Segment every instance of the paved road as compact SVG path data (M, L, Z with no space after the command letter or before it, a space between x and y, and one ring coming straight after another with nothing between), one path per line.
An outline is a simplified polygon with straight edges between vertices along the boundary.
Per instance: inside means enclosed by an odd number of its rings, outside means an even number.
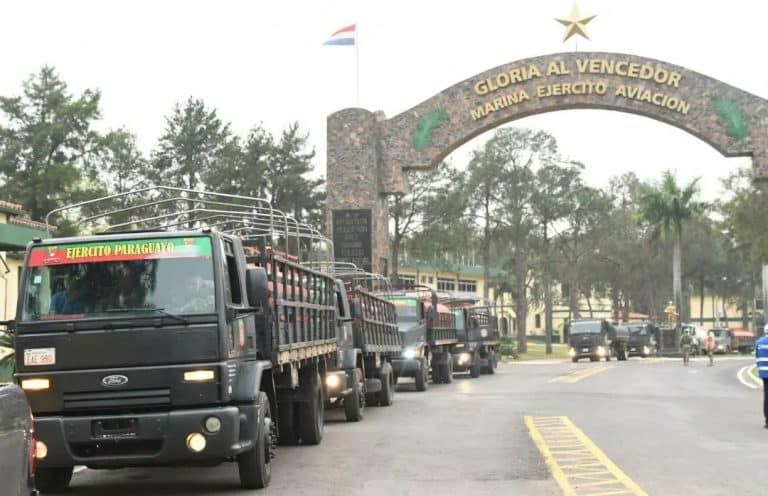
M574 494L729 495L764 495L768 486L768 431L762 428L760 391L746 388L735 375L750 359L720 360L712 369L700 360L685 368L678 361L633 359L628 362L520 364L501 365L497 374L474 379L457 377L452 385L434 385L425 393L416 393L410 385L401 385L392 408L368 408L364 422L348 425L339 410L327 414L326 436L321 446L279 448L271 486L260 495L389 495L460 494L464 492L486 495L560 495L573 488ZM83 471L75 474L71 495L231 495L252 494L238 488L236 466L227 464L211 468L129 469L113 471Z

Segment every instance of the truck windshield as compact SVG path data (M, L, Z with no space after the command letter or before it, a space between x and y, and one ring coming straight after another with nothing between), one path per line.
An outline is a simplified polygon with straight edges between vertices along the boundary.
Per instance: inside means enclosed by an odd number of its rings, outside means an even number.
M95 242L36 247L29 253L27 271L22 292L23 298L22 321L32 321L133 317L137 315L157 315L159 310L173 314L202 314L215 312L214 284L211 240L206 237L164 238Z
M599 334L601 331L601 321L586 321L584 322L572 322L570 329L570 335L583 334Z
M728 337L728 331L723 329L715 329L717 330L713 330L714 336L720 338L724 337Z
M454 310L453 312L455 325L459 339L464 340L466 339L466 328L464 318L463 310Z
M647 335L647 330L645 326L638 326L634 327L629 328L632 335L641 336Z
M419 320L418 304L418 300L414 298L403 298L399 299L393 299L392 302L395 306L397 316L398 324L406 323L411 325Z

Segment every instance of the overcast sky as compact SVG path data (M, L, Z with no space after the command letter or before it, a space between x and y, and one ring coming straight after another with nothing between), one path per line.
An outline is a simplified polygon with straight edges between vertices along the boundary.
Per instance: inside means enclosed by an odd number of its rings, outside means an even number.
M359 42L360 106L394 116L458 82L493 67L527 57L574 50L574 42L562 43L564 28L552 19L570 14L572 0L485 1L454 0L450 2L388 0L326 1L122 1L25 0L0 2L2 60L0 95L19 94L22 81L44 64L54 65L73 91L98 87L102 92L103 128L126 127L137 135L142 149L149 152L164 129L164 118L176 102L191 96L202 98L242 135L258 122L275 134L292 121L299 121L317 152L316 169L325 174L325 116L339 109L355 105L355 48L321 45L334 30L357 22ZM580 0L581 13L599 15L587 27L592 41L579 40L578 50L632 53L683 66L768 98L768 65L765 58L767 1L683 2L647 0ZM657 177L664 168L676 169L683 180L702 175L702 190L710 201L720 190L718 178L750 162L745 158L726 159L708 145L676 128L642 117L609 111L568 110L522 119L510 125L547 129L557 137L564 155L587 164L586 178L592 185L604 186L609 176L633 169L640 177ZM468 151L489 137L487 133L452 154L454 164L464 164Z

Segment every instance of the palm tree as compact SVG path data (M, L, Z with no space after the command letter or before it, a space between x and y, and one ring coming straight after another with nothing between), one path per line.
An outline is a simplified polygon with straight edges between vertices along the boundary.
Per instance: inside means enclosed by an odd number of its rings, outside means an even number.
M695 201L694 197L698 192L699 177L682 187L677 183L677 178L673 172L668 170L663 173L661 182L657 186L647 185L640 185L639 196L641 211L644 218L651 225L651 236L654 240L663 237L672 238L674 244L673 253L673 294L677 317L675 337L676 343L681 329L682 307L682 288L681 273L682 257L681 250L683 234L683 225L686 220L702 214L707 207L705 203Z

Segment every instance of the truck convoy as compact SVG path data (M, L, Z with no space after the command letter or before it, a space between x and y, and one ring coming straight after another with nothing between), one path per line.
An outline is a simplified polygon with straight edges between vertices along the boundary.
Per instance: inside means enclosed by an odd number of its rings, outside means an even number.
M16 336L16 378L31 405L37 439L36 486L44 492L61 492L69 486L75 464L96 468L169 465L206 465L236 461L243 488L264 488L269 482L277 443L316 445L322 441L325 405L342 406L349 421L362 420L365 404L392 405L397 376L415 375L417 390L426 390L431 367L433 382L451 382L457 336L454 314L432 295L427 302L418 294L377 293L316 268L267 247L267 242L284 244L298 253L330 240L258 199L165 187L155 187L75 205L71 209L107 207L98 215L83 219L102 229L102 234L33 240L25 253L16 320L11 323ZM150 195L150 201L123 208L136 193ZM491 323L477 319L481 337L484 325L492 338ZM148 207L150 214L139 214L139 209Z
M163 206L168 208L168 195L179 193L177 204L194 203L194 208L166 214L163 231L141 231L32 241L26 252L15 328L17 380L25 391L34 414L39 445L36 483L42 491L62 491L69 485L74 465L104 468L145 465L237 462L242 487L261 488L269 483L276 442L318 444L323 436L325 394L323 385L338 371L340 301L345 301L331 276L270 253L247 260L240 234L206 228L173 230L181 224L190 224L190 214L221 217L222 204L228 206L227 216L252 227L267 218L250 206L242 207L229 196L163 188ZM281 217L279 212L269 211L270 219ZM190 202L190 194L202 195Z
M620 360L627 360L629 339L630 335L628 328L614 325L604 319L574 319L569 325L569 352L572 362L576 362L582 358L587 357L592 361L597 361L604 358L608 362L613 356Z

